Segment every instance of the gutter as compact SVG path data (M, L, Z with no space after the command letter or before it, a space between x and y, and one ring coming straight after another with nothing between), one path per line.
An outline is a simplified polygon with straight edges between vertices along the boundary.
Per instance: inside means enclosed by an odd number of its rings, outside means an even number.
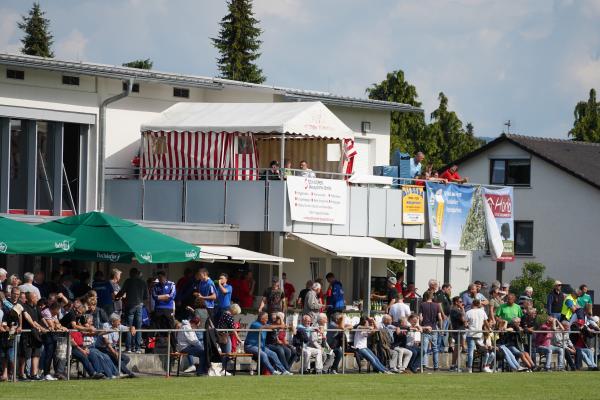
M129 79L126 90L114 96L105 99L101 104L99 110L99 123L100 127L99 132L97 158L98 156L97 191L97 204L96 209L100 211L104 211L105 188L104 181L105 168L106 132L106 112L108 105L129 96L131 94L133 85L133 79Z

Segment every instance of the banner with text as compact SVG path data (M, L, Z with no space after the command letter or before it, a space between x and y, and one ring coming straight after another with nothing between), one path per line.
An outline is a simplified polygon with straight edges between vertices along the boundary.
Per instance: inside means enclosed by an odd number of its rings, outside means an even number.
M485 213L489 245L489 249L493 260L502 261L514 261L514 234L513 187L507 187L500 189L492 189L482 188L482 194L485 205Z
M483 212L483 202L481 196L477 195L478 189L472 186L426 182L430 236L432 247L443 248L450 250L480 250L485 248L486 237L485 232L485 218Z
M406 225L417 225L424 224L425 220L424 213L425 209L424 192L424 187L413 185L402 185L402 223Z
M291 176L287 176L287 186L291 217L295 221L332 224L342 225L346 223L348 189L346 181L342 180L337 180Z

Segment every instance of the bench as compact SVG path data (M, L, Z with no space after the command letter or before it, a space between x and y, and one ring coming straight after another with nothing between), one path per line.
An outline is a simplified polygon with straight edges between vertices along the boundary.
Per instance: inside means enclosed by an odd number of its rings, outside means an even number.
M236 374L237 368L237 359L240 358L247 357L256 360L257 358L256 356L250 353L225 353L227 354L222 354L222 356L226 356L230 359L233 359L234 363L233 370L231 371L233 376L237 375Z
M170 359L172 360L176 360L177 364L177 371L176 375L178 378L180 374L180 370L181 360L182 358L188 355L187 353L181 352L171 352L170 355ZM167 364L167 376L171 376L171 368L170 361L168 366Z

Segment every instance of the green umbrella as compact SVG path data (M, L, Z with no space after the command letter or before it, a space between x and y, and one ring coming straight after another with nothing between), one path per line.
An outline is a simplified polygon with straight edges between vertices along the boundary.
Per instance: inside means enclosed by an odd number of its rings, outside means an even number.
M199 248L195 246L120 218L100 212L91 212L83 214L64 218L38 225L39 227L55 232L69 235L77 239L71 258L81 260L118 262L129 263L134 257L140 264L179 262L193 261L199 258Z
M5 254L64 254L72 250L76 239L61 234L52 232L21 222L13 220L8 218L0 217L0 253Z

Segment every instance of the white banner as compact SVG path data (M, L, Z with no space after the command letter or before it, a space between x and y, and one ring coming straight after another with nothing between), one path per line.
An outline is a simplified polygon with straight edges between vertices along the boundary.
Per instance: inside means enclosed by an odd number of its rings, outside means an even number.
M314 178L294 176L287 176L287 186L291 216L292 220L297 221L343 225L346 223L347 207L347 192L348 188L345 180L338 180Z

